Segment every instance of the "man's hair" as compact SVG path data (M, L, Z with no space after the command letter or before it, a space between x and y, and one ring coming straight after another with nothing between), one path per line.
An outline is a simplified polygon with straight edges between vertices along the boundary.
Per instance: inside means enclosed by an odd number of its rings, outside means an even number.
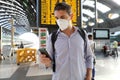
M71 6L67 4L64 2L60 3L57 3L54 9L54 11L59 10L65 10L70 16L71 12Z
M89 39L92 39L93 37L90 33L88 36Z

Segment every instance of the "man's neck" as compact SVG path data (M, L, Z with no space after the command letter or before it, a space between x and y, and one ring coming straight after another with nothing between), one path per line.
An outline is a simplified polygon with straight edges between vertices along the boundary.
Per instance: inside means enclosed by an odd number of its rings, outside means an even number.
M69 28L61 32L65 33L69 38L71 34L74 33L75 29L76 28L72 27L70 28L69 26Z

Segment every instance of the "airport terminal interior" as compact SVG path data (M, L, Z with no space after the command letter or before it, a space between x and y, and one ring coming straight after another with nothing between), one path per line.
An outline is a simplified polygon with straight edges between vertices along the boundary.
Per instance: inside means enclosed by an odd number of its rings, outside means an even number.
M95 80L120 80L119 76L120 68L120 1L118 0L0 0L0 54L0 80L52 80L52 76L53 72L51 68L46 68L44 64L41 63L39 55L40 55L39 49L42 48L46 48L46 42L48 35L59 28L56 24L56 20L54 14L54 8L56 3L60 2L64 2L70 5L71 5L73 13L73 17L72 21L74 26L79 26L77 27L83 29L87 32L88 36L89 34L93 35L94 45L94 51L96 60L95 69ZM114 51L114 47L116 43L117 45L117 52Z

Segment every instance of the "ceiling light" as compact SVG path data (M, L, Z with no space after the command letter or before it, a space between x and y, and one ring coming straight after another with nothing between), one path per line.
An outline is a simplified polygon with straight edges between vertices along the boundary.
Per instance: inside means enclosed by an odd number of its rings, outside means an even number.
M26 8L27 6L27 5L24 1L23 3Z
M88 25L90 26L94 26L96 24L93 22L89 22Z
M34 9L35 14L36 12L36 10Z
M87 25L83 25L82 28L87 28Z
M96 6L97 4L97 9L103 13L105 13L111 10L112 9L107 6L101 3L97 2Z
M33 5L30 6L34 9Z
M4 12L6 10L2 9L1 8L0 12Z
M109 19L115 19L119 17L120 15L116 13L110 13L108 16Z
M82 9L83 13L91 17L92 18L96 17L95 16L94 12L93 12L88 9L83 9L83 11Z
M9 20L9 18L7 19L1 19L0 22L7 21Z
M87 0L82 4L87 6L94 7L95 6L94 3L96 2L92 1L87 1Z
M100 19L97 19L98 24L99 23L103 23L104 21L105 20L98 18Z
M86 22L88 21L88 18L86 17L82 17L82 20Z
M87 28L87 27L86 23L82 21L82 28Z
M1 23L0 24L1 27L3 24L9 24L8 21L6 21Z
M99 2L97 2L97 9L103 13L105 13L111 10L112 9L107 6ZM95 2L93 1L88 1L86 0L83 4L83 5L88 6L94 8L95 6Z
M18 4L20 7L21 5L21 4L15 0L14 2Z

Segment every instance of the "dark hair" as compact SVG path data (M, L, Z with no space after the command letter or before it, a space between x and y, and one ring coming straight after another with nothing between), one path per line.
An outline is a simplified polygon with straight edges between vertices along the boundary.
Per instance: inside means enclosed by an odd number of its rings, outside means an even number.
M90 34L88 36L89 39L92 39L93 36Z
M54 9L54 11L57 10L65 10L70 16L71 10L71 6L67 4L64 2L60 3L57 3Z

